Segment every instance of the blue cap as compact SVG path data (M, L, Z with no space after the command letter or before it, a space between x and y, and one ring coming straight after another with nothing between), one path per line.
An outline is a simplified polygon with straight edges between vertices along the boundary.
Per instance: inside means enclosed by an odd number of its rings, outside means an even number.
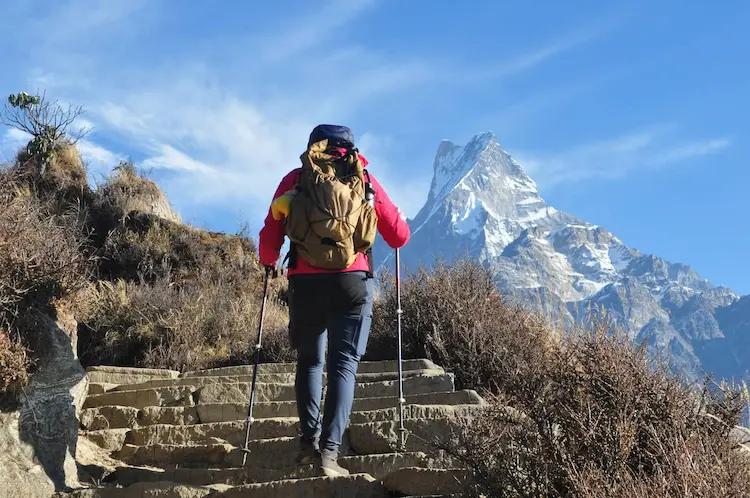
M353 135L351 129L345 126L340 125L320 124L313 129L310 135L308 143L308 147L314 143L326 139L335 144L339 144L353 146Z

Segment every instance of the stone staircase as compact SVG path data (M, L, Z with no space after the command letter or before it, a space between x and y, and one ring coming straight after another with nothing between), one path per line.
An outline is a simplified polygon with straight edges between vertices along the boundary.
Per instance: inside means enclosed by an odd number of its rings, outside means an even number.
M115 470L91 488L69 493L74 498L110 497L114 498L149 497L201 498L206 497L346 497L449 496L459 492L463 471L454 467L449 458L432 445L435 438L448 433L452 417L471 415L484 401L474 390L455 391L453 376L426 359L404 361L404 389L406 394L405 425L409 432L405 450L398 452L397 377L395 361L360 363L353 411L339 462L351 471L350 477L327 478L316 474L312 466L295 466L298 423L294 398L294 364L261 364L248 459L242 468L242 451L252 366L238 366L182 373L166 370L98 366L87 369L90 383L81 418L81 436L107 451L117 462Z

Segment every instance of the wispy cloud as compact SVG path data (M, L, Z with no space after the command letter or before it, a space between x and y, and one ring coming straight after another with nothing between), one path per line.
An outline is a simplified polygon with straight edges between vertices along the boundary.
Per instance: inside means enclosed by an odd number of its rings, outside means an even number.
M336 33L337 29L350 23L354 19L375 3L375 0L334 0L324 3L321 8L320 3L308 4L314 6L316 10L310 14L298 17L282 28L281 32L271 37L264 37L262 54L266 60L277 61L310 49L320 44Z
M614 179L623 177L635 171L665 167L700 157L717 154L731 145L731 140L727 137L704 138L688 141L683 138L674 138L676 129L675 125L659 124L636 130L611 138L575 146L555 153L537 154L522 153L517 156L519 160L541 185L549 188L561 184L596 179Z
M610 33L623 23L624 15L616 15L602 18L586 26L579 26L568 32L564 32L537 46L533 46L489 64L476 68L469 68L460 75L460 79L475 81L501 79L519 75L535 68L563 54L600 38Z

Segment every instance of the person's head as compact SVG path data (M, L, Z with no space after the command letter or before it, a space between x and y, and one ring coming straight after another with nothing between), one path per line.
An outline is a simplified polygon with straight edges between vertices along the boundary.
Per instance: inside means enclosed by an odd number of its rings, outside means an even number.
M338 147L343 147L350 149L354 147L353 135L351 129L345 126L340 125L320 124L313 129L309 137L308 146L325 139L329 139L329 146Z

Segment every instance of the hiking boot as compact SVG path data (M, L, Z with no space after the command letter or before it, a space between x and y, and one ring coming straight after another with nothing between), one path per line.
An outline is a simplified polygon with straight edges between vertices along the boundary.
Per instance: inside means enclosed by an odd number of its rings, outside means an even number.
M316 464L320 459L318 448L316 442L300 438L300 441L298 453L295 459L295 463L298 465L303 465Z
M337 464L337 454L324 450L320 452L319 463L319 469L322 474L328 477L332 477L349 476L350 474L348 470Z

